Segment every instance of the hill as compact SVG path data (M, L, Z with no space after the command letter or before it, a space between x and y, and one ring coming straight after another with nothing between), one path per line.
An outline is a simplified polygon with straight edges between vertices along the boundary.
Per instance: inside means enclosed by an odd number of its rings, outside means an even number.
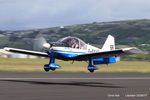
M124 46L122 47L131 46L135 46L141 48L146 51L149 51L150 53L150 20L146 19L141 19L143 20L126 20L122 21L104 22L95 22L87 24L83 24L68 26L55 27L51 28L37 29L30 30L16 31L0 31L0 48L2 48L6 46L32 50L33 44L33 42L35 38L38 34L42 34L47 40L48 41L56 41L61 38L69 35L70 36L75 36L80 38L86 42L97 46L100 47L104 42L108 34L109 34L113 35L116 39L116 44L119 45L118 48Z

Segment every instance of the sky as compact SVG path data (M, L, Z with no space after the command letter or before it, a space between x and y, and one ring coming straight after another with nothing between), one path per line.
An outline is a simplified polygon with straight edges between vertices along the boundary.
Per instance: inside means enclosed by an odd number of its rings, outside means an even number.
M95 22L105 22L121 20L138 19L150 19L150 0L0 0L0 30L24 30L42 28L47 28L60 26L64 26L78 24L85 24Z

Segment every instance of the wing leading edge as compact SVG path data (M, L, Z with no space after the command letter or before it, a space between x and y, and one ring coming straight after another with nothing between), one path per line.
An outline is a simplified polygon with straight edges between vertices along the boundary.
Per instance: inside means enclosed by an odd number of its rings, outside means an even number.
M76 60L81 61L85 61L89 60L89 58L93 59L100 58L105 58L110 57L124 55L135 54L144 53L139 49L136 48L136 47L133 47L129 48L119 49L117 50L107 51L94 53L84 54L79 55L73 59Z
M27 54L31 55L44 57L48 57L48 54L46 53L34 51L26 50L21 49L11 48L5 47L4 50L16 53Z

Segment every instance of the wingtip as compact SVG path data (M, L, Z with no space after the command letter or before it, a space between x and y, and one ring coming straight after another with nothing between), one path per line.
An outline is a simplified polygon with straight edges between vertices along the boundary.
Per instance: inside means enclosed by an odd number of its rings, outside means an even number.
M7 51L9 51L11 49L7 47L2 48Z

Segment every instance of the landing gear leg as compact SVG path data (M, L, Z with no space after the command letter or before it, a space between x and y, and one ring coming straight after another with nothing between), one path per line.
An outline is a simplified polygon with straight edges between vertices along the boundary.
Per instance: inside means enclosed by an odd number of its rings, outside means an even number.
M50 58L49 64L54 63L55 63L55 58Z
M52 68L54 67L53 64L55 64L55 58L50 58L49 64L50 70L55 71L56 68Z
M93 65L92 64L92 59L90 57L89 62L88 70L92 73L96 70L99 68Z

